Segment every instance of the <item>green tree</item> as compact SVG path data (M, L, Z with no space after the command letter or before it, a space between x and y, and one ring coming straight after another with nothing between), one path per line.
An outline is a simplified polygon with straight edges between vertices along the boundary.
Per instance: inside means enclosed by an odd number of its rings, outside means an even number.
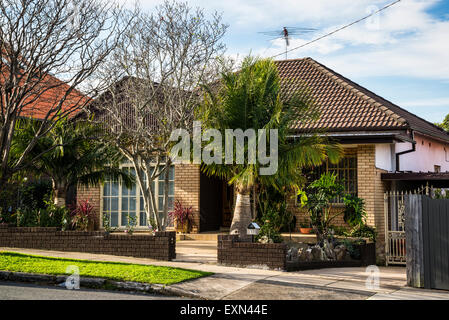
M218 129L225 138L225 129L254 129L256 133L261 129L278 129L278 171L273 175L260 175L259 170L263 166L257 160L255 164L248 162L248 143L244 147L244 164L236 164L236 153L234 148L234 159L233 164L217 164L203 165L202 170L208 174L218 176L225 179L236 188L237 198L230 233L238 233L240 237L246 237L246 228L252 219L250 204L250 192L255 185L271 185L281 188L287 185L293 186L298 183L300 174L303 167L321 164L327 157L333 162L337 161L341 155L341 146L329 143L324 137L311 132L294 140L288 137L293 127L301 123L314 121L319 118L319 113L310 96L305 88L287 94L282 91L280 80L275 63L270 59L257 59L248 56L243 62L239 71L228 70L223 72L220 85L205 88L205 94L201 110L201 119L206 127ZM222 152L223 159L226 152ZM267 133L267 146L269 138Z
M22 173L50 177L52 182L54 204L59 207L66 205L66 197L69 187L80 185L93 186L104 180L107 175L115 178L121 178L127 186L131 186L134 178L118 167L122 157L117 150L103 143L99 142L98 137L102 132L100 128L84 121L69 121L66 117L59 120L49 132L37 142L33 149L28 154L30 165L24 168ZM22 119L17 125L15 138L12 147L12 156L20 156L39 126L36 120Z

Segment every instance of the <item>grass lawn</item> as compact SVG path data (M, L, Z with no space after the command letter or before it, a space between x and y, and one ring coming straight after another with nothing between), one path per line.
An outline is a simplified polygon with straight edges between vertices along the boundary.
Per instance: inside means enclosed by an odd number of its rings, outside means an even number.
M104 262L85 260L58 258L33 255L2 251L0 254L0 270L6 271L56 275L61 275L66 274L66 268L70 265L74 265L79 268L80 276L103 278L120 281L130 281L157 284L163 284L168 285L205 276L211 275L212 273L193 270L170 267L135 264L115 262Z

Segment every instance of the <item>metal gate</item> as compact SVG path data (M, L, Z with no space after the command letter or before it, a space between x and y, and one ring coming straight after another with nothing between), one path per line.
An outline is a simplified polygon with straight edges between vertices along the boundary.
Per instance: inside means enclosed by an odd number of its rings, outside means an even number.
M392 191L384 193L384 204L385 226L385 243L386 265L392 264L401 265L406 265L406 247L405 224L405 209L404 196L408 194L429 195L434 187L427 185L412 191Z
M386 265L393 264L405 265L406 263L405 235L404 220L405 209L404 200L404 192L398 193L400 192L386 192L384 195L385 227L385 243Z

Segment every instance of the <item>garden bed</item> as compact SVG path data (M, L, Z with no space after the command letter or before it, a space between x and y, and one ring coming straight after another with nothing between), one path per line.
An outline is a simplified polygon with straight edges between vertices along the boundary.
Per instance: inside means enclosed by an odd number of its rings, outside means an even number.
M340 246L335 249L339 251L333 259L326 256L323 250L314 245L303 243L290 244L284 243L269 243L247 242L239 242L237 235L218 235L218 263L223 265L243 267L255 267L291 271L326 268L349 267L357 267L375 264L375 243L363 243L355 245L351 249L352 254L358 253L357 259L352 258L349 250ZM298 251L304 252L309 249L308 258L298 256ZM292 252L296 250L296 257ZM314 247L313 254L310 249Z

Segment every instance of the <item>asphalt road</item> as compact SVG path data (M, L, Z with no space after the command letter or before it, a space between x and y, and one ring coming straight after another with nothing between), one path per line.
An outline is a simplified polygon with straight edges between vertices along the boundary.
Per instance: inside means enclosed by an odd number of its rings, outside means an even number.
M44 286L26 283L4 282L0 282L0 300L158 300L181 299L176 297L170 297L157 295L139 294L89 289L69 290L65 288L50 286Z

